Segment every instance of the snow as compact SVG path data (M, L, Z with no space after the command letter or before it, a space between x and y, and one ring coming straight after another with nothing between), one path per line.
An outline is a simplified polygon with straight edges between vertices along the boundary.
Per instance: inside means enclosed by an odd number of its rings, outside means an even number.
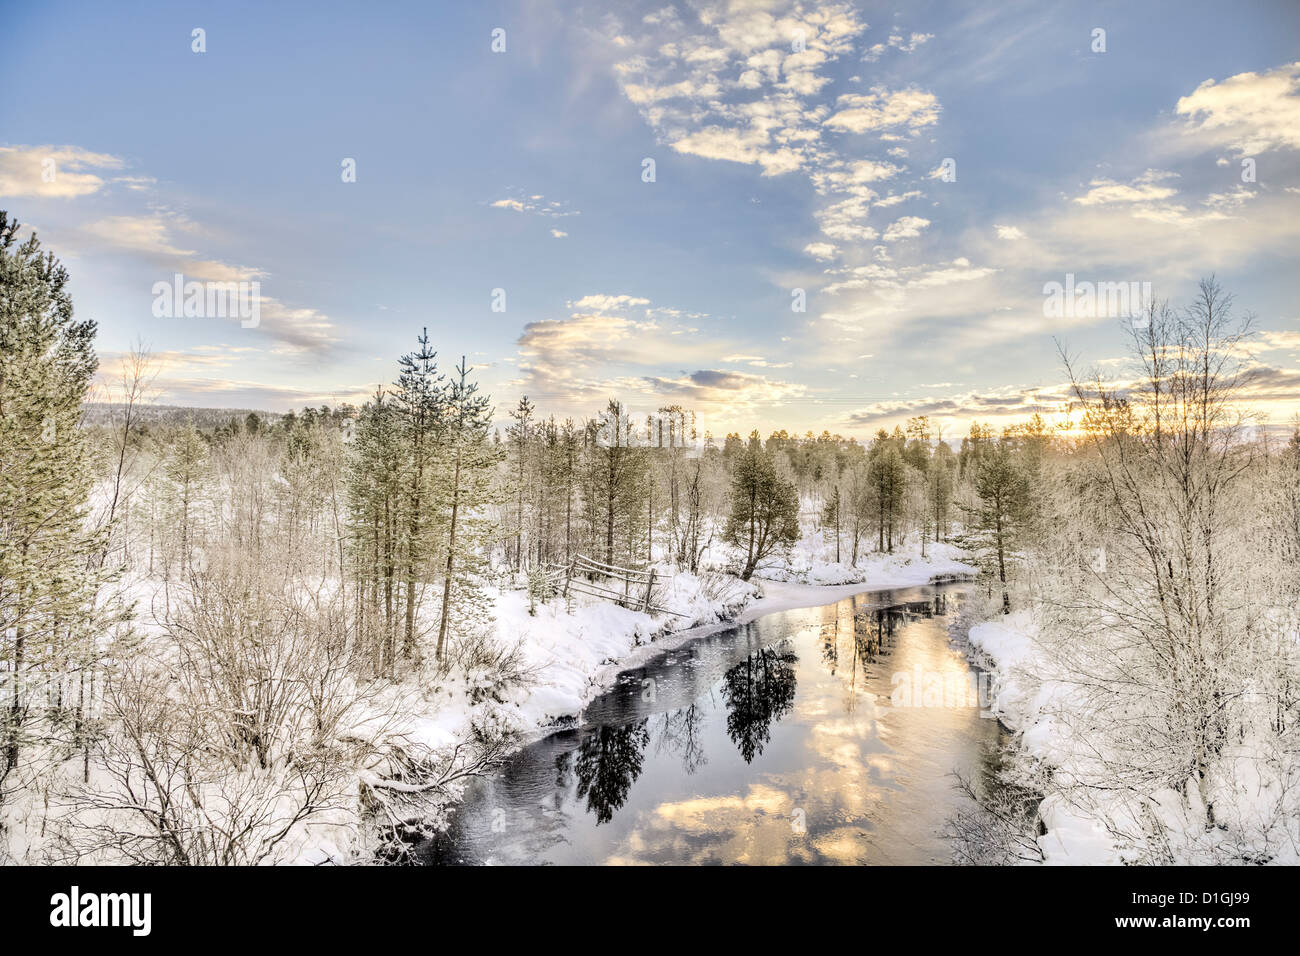
M1039 628L1031 610L1022 610L971 626L968 636L969 645L984 656L979 662L988 666L993 677L992 710L1005 725L1018 733L1025 753L1055 769L1069 771L1071 736L1067 727L1053 717L1062 704L1068 704L1069 686L1044 677L1050 670L1039 640ZM1039 817L1048 832L1037 839L1047 865L1101 865L1121 862L1117 850L1100 821L1067 804L1059 795L1049 795L1039 807Z
M856 568L827 559L828 546L816 534L806 534L804 540L748 583L718 568L734 567L734 556L715 546L699 575L660 565L662 588L655 601L673 613L647 613L583 595L531 602L522 575L511 587L489 586L486 593L488 611L482 623L496 648L515 648L521 681L505 681L487 668L467 673L459 666L440 679L417 667L396 683L375 680L355 689L359 704L341 733L379 745L418 746L445 753L471 739L484 724L510 732L517 747L576 717L625 670L707 634L778 611L830 603L866 591L910 587L973 574L975 569L957 560L956 547L931 542L923 559L918 540L903 541L894 554L861 553ZM274 862L308 864L351 860L366 852L359 833L360 808L344 798L330 811L316 815L277 851ZM158 574L126 572L116 586L123 605L133 606L133 630L144 641L163 651L170 645L160 621L166 604L178 601L178 582L167 585ZM49 808L42 808L33 787L30 800L12 799L4 805L7 851L16 859L39 857ZM378 766L357 766L354 781L401 795L412 788ZM458 783L429 808L428 826L444 824L464 785ZM336 579L302 583L324 594L338 588ZM419 609L426 620L436 620L436 606L427 604Z
M972 626L968 635L969 645L991 657L994 688L993 709L1007 725L1019 730L1032 727L1036 716L1033 705L1036 688L1033 676L1028 670L1034 658L1034 642L1038 632L1029 611L1021 611Z
M891 555L868 555L847 575L853 583L821 584L817 574L811 582L757 579L749 584L715 572L698 576L678 571L659 600L672 614L650 614L587 597L539 602L531 615L526 591L498 590L491 593L495 636L501 642L518 645L533 679L510 696L505 705L513 728L528 740L565 718L577 717L591 700L614 684L619 673L725 626L745 623L767 613L830 603L866 591L919 586L934 581L973 574L975 569L957 560L955 546L930 543L927 558L921 559L916 543ZM418 721L420 738L431 745L449 744L464 733L475 713L464 692L449 688L440 698L438 709Z
M819 535L806 537L791 549L789 555L761 567L755 576L765 580L793 582L822 586L869 584L871 589L916 586L927 583L937 578L962 578L975 574L977 569L959 560L960 552L956 545L942 542L926 542L926 556L922 557L919 543L914 537L897 546L893 553L861 552L855 567L846 560L833 561L834 545L818 541ZM847 550L841 547L841 558Z
M1039 806L1039 816L1048 832L1039 838L1038 843L1043 852L1045 865L1113 865L1121 862L1111 839L1097 820L1072 808L1058 795L1050 795Z
M1286 789L1265 746L1248 737L1226 748L1206 787L1219 827L1207 825L1208 816L1197 782L1190 779L1180 791L1165 787L1146 796L1091 788L1078 783L1099 755L1073 732L1068 718L1079 711L1079 684L1054 673L1053 657L1040 635L1041 628L1033 610L1024 610L972 626L967 640L994 676L992 708L1005 725L1017 733L1023 753L1049 773L1054 784L1038 809L1046 833L1037 840L1048 865L1102 865L1135 862L1132 852L1112 834L1136 831L1157 821L1171 834L1170 849L1178 863L1212 863L1219 849L1215 844L1229 826L1239 832L1274 830L1274 862L1296 863L1294 839L1275 834L1279 818L1290 834L1296 822L1285 823Z

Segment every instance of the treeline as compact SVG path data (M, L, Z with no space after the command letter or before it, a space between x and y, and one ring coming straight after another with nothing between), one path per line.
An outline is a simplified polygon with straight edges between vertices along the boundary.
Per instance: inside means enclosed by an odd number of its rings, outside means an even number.
M94 323L75 319L63 267L0 213L0 827L0 847L39 847L43 859L210 863L297 859L305 826L333 826L359 802L394 841L428 817L422 800L490 764L507 744L509 728L491 706L529 678L492 623L493 589L524 588L545 600L547 572L584 556L610 566L763 577L798 543L820 561L856 566L868 555L954 541L978 564L990 613L1044 607L1062 680L1081 673L1081 709L1063 717L1101 756L1085 768L1096 788L1196 790L1212 827L1231 826L1246 846L1279 839L1298 814L1295 759L1298 699L1295 608L1300 606L1300 437L1278 446L1248 431L1239 411L1249 370L1226 296L1211 282L1186 314L1154 308L1134 349L1139 368L1125 387L1079 381L1075 420L970 429L955 448L922 416L862 443L827 433L712 436L680 405L637 416L615 400L582 421L545 415L525 397L498 421L465 363L441 365L426 332L397 363L394 381L361 406L315 407L273 418L253 412L219 422L164 422L149 413L151 362L145 351L131 353L99 424L86 424L83 407L95 372ZM1228 813L1224 769L1247 742L1273 756L1266 839ZM418 743L397 716L425 712L455 682L479 709L472 738L446 752ZM1160 831L1138 810L1114 827L1152 853Z
M248 409L183 406L152 403L135 407L136 419L140 427L146 429L152 426L181 425L190 420L200 429L220 428L228 425L233 420L241 423L251 414L264 423L273 424L280 419L280 415ZM87 427L108 426L118 420L126 410L124 402L88 401L83 403L82 422Z
M867 445L826 432L798 437L779 430L764 441L756 430L745 439L735 432L718 441L709 433L696 434L694 414L678 406L668 406L635 421L622 404L612 399L602 413L580 423L541 417L526 396L510 411L511 423L502 438L512 491L506 507L507 525L501 540L501 556L516 572L543 563L566 563L578 552L632 567L661 560L695 573L707 553L726 544L735 549L723 563L747 580L763 562L799 539L801 513L809 526L825 530L833 542L831 559L855 566L866 551L892 552L908 533L917 533L923 542L948 539L954 526L954 495L964 475L974 473L982 430L973 431L977 445L955 454L925 417L910 419L905 428L881 432Z
M1137 863L1294 863L1300 834L1300 447L1300 425L1271 434L1250 407L1255 363L1250 353L1251 322L1235 313L1231 297L1213 278L1202 281L1185 309L1153 301L1131 331L1129 364L1116 382L1064 360L1074 391L1074 414L1056 429L1035 427L968 444L976 465L969 544L981 557L993 599L988 610L1026 609L1030 614L1015 625L1032 629L1032 657L1020 679L1030 681L1034 723L1054 730L1033 752L1015 751L1005 772L1016 793L1035 792L1051 806L1091 820L1124 860ZM995 806L975 840L994 848L1014 817ZM1036 850L1033 829L1011 835L1014 846Z

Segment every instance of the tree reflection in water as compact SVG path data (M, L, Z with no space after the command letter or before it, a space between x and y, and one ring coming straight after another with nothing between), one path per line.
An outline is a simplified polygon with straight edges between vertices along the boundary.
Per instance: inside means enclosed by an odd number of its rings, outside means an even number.
M693 703L689 706L660 715L657 731L656 753L669 753L680 757L684 771L689 777L708 761L704 752L702 735L705 713L698 704Z
M746 660L727 671L723 680L723 693L728 712L726 724L728 733L747 764L760 755L771 737L771 725L786 715L792 709L796 687L795 665L797 657L789 643L783 643L752 653Z
M572 774L576 777L578 794L599 824L608 823L627 801L632 787L642 772L653 728L657 753L670 753L680 758L685 773L690 776L706 763L702 730L706 712L697 701L689 706L657 715L626 726L602 726L584 734L576 750L559 755L556 765L557 785L564 786ZM759 650L725 672L721 690L727 711L726 730L747 765L760 756L771 739L772 726L792 711L796 693L796 655L790 642L786 641ZM864 610L821 626L819 651L830 671L844 679L850 698L846 703L846 712L855 710L858 683L866 677L866 668L891 651L898 628L912 619L945 614L947 608L941 596L932 601L916 602L902 606ZM848 637L850 645L842 649L841 639Z
M586 797L587 809L595 815L598 824L607 823L626 801L631 787L642 771L649 734L646 720L622 727L602 726L584 737L579 746L574 768L577 779L579 797Z

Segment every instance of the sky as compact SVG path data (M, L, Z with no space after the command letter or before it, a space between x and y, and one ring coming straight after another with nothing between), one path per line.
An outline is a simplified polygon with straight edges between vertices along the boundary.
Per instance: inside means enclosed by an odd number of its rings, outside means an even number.
M271 411L362 400L396 377L396 362L425 327L445 369L466 356L499 415L526 393L545 415L592 417L613 397L636 413L682 404L712 433L823 430L862 438L922 413L954 435L975 419L998 427L1064 408L1062 351L1122 382L1129 319L1116 307L1049 310L1048 283L1134 283L1179 308L1211 272L1255 318L1253 410L1277 423L1300 413L1300 5L1293 2L898 4L764 0L626 3L16 3L0 0L0 202L67 264L78 315L98 321L102 375L112 380L131 345L144 342L158 361L158 401ZM256 328L226 315L159 316L155 283L257 281L260 307Z

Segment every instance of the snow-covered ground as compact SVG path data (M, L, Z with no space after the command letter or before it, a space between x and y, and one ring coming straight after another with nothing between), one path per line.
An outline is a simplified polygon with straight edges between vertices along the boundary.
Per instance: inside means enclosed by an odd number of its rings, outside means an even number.
M360 702L348 722L350 734L368 739L398 741L446 753L463 744L484 726L510 733L518 746L577 716L590 701L613 684L621 671L718 629L782 610L821 605L864 591L915 586L973 573L974 569L958 561L953 546L931 543L922 559L918 542L906 542L893 554L862 554L856 568L815 558L818 548L805 542L761 573L777 578L746 582L717 569L695 575L662 567L668 584L655 600L673 613L646 613L585 596L530 602L527 589L490 589L483 624L490 647L513 651L512 679L505 680L490 665L477 670L458 663L447 676L432 680L428 671L415 669L400 683L374 682L357 697ZM331 812L319 814L275 856L278 862L318 863L351 859L361 853L357 810L343 801ZM157 619L165 600L161 579L140 573L127 575L119 584L124 605L135 607L134 626L139 636L165 647L164 631ZM41 854L47 813L34 789L28 799L10 801L5 807L8 852L18 859ZM455 785L431 812L435 827L459 798ZM386 773L358 767L358 780L374 785ZM316 586L328 592L332 583L322 580Z
M992 708L1019 737L1019 747L1051 780L1038 812L1046 832L1037 839L1047 864L1092 865L1144 862L1138 841L1117 836L1162 829L1168 858L1182 864L1203 864L1249 857L1292 865L1299 861L1296 819L1288 813L1287 778L1279 775L1276 758L1248 732L1226 746L1201 786L1191 779L1180 791L1167 786L1145 795L1118 788L1099 789L1085 783L1097 761L1106 759L1095 740L1081 739L1071 726L1086 709L1081 699L1085 682L1061 671L1034 610L1024 610L971 627L968 640L994 675ZM1207 811L1207 799L1214 809L1213 817Z
M968 638L970 645L986 657L981 662L991 667L994 678L992 708L1004 724L1020 735L1021 745L1028 754L1052 767L1069 766L1068 730L1053 717L1054 704L1060 704L1068 691L1065 685L1043 678L1048 671L1046 656L1038 643L1038 627L1030 610L1023 610L970 627ZM1051 795L1039 807L1039 816L1048 832L1037 839L1047 864L1080 865L1114 864L1121 861L1115 847L1101 824Z
M918 540L911 538L897 546L893 553L876 553L862 549L855 567L848 561L846 548L842 548L840 562L832 560L834 550L830 544L805 539L791 549L789 556L760 567L755 576L768 581L789 582L820 586L853 585L865 584L871 589L915 586L927 583L937 578L959 578L975 574L975 568L959 560L961 552L955 545L942 542L927 542L923 558Z
M498 591L493 594L494 629L498 641L518 645L533 678L527 687L518 689L506 704L515 728L526 735L578 714L624 670L639 665L652 656L709 633L726 624L747 622L767 613L828 603L865 591L917 586L934 581L973 574L975 569L956 560L957 549L953 545L931 543L924 559L915 543L894 553L861 557L857 569L821 562L816 567L836 571L840 581L829 585L821 582L832 574L801 575L797 570L783 575L785 580L755 580L749 584L714 571L700 576L679 571L660 601L675 615L650 614L585 597L539 603L530 615L528 595L522 591ZM429 743L449 743L461 734L474 714L465 689L447 689L437 710L424 718L423 736Z

